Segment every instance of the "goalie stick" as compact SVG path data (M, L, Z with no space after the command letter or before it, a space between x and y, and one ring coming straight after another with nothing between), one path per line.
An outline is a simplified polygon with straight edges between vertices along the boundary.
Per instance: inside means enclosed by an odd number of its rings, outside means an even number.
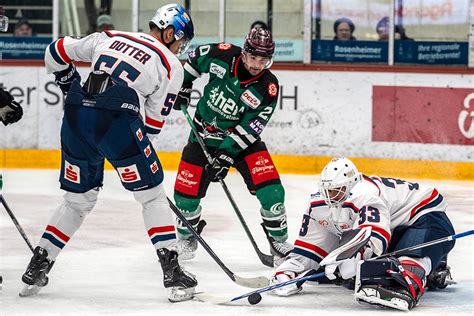
M249 228L229 190L226 184L223 179L218 179L225 193L231 204L233 209L236 214L248 237L255 251L261 262L265 265L269 267L274 267L274 257L271 255L264 254L258 247ZM197 131L195 126L184 104L181 108L187 121L189 124L205 156L209 163L209 164L213 164L213 159L207 150L206 145Z
M269 279L263 276L257 277L247 278L239 276L233 273L220 259L194 228L192 226L189 222L169 198L167 198L170 206L172 210L181 221L189 230L197 240L215 261L221 268L229 277L235 283L244 287L253 288L258 288L269 285Z
M199 300L216 304L226 304L255 295L266 292L295 283L300 285L309 280L314 280L319 278L325 276L325 272L311 274L317 272L314 270L308 270L303 277L297 278L280 283L261 288L257 290L249 292L233 298L227 299L218 297L205 293L198 293L194 296ZM406 248L395 251L372 258L367 260L370 261L391 256L405 254L417 249L426 247L445 242L454 240L474 234L474 230L470 230L464 232L452 235Z

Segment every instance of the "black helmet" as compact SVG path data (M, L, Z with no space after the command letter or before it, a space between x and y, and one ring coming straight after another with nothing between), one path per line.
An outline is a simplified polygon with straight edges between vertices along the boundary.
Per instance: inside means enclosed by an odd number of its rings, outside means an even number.
M261 28L252 28L245 38L245 42L244 44L243 51L251 54L265 57L272 58L275 48L275 43L273 40L271 32L267 29Z

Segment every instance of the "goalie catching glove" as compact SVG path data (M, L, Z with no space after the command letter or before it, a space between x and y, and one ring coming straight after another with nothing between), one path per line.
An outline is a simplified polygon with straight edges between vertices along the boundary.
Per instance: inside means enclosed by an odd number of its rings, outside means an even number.
M5 125L12 124L18 121L22 118L23 114L23 110L20 104L13 99L12 95L8 92L0 89L0 121Z

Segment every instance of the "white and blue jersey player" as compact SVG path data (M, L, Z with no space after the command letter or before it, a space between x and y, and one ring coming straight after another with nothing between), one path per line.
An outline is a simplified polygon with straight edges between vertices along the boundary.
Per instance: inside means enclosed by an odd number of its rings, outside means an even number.
M104 158L108 160L115 168L125 188L133 192L135 199L142 204L145 227L156 250L163 270L165 288L184 289L190 294L198 283L192 275L182 270L177 258L174 220L162 185L163 172L153 144L171 110L183 80L183 70L177 56L184 52L194 35L193 24L189 15L181 5L171 4L159 8L150 22L150 34L113 31L95 33L83 38L64 37L50 44L45 53L46 71L55 75L57 84L66 96L61 134L62 163L60 177L61 188L66 191L63 204L56 210L46 228L22 279L26 285L21 294L25 296L35 294L49 281L47 275L58 255L96 204L98 193L103 181ZM91 73L85 84L81 88L80 77L72 62L91 62ZM176 291L170 291L170 301L186 299L191 295L176 295Z
M348 158L335 158L322 170L318 191L312 195L307 209L304 215L299 235L294 244L294 249L283 263L276 269L272 282L279 283L296 277L306 271L313 269L323 271L320 262L341 246L341 235L348 231L371 228L368 241L357 257L333 264L325 265L324 270L327 277L334 280L336 268L343 279L352 279L356 271L356 259L366 259L454 234L454 229L446 214L447 202L435 188L398 179L373 176L369 177L359 173L355 165ZM447 253L455 246L453 241L419 249L400 256L364 262L359 270L362 282L357 291L356 296L360 301L405 310L411 309L417 304L427 285L432 289L445 287L451 280L449 269L446 265ZM286 296L299 292L301 287L293 285L277 289L276 294Z

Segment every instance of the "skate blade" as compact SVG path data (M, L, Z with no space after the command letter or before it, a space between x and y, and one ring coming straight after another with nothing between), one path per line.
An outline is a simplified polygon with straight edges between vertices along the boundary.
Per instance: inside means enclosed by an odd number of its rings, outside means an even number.
M186 288L176 287L172 287L168 289L168 300L173 303L181 302L193 299L195 291L195 288Z
M446 279L445 283L447 284L445 285L452 285L457 284L457 282L451 279Z
M367 303L372 305L376 305L380 306L387 307L403 311L409 311L408 304L407 302L401 299L395 298L390 299L392 300L385 300L375 296L367 296L362 293L356 293L355 295L354 293L355 300L360 303L362 302Z
M24 285L23 289L20 291L19 296L22 297L34 296L38 294L42 288L36 285Z
M179 254L178 253L178 257L179 261L186 261L194 259L196 254L195 252L183 252Z

